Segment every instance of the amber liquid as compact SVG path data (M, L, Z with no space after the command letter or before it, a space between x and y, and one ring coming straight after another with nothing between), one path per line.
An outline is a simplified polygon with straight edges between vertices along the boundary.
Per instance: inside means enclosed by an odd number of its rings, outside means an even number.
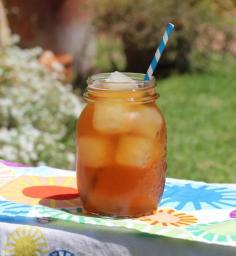
M118 104L98 102L90 102L86 107L81 115L77 125L77 180L84 211L87 213L111 216L120 216L135 217L150 214L156 209L162 195L165 181L166 163L166 128L164 120L158 108L154 103L142 104L140 103L136 104L120 103ZM158 117L158 122L154 119Z

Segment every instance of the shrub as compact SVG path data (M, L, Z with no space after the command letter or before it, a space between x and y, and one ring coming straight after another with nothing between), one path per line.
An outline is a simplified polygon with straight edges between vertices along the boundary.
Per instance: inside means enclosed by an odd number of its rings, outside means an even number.
M156 0L118 0L114 1L106 0L92 0L90 5L93 7L94 23L98 30L119 35L124 45L124 50L127 61L127 70L138 72L145 72L163 33L165 26L168 22L173 22L176 26L175 32L168 46L168 51L165 52L165 58L161 59L158 70L164 74L169 72L169 69L176 70L180 72L191 70L191 54L196 45L195 42L205 26L220 26L228 14L232 9L232 0L216 0L218 1L204 0L199 1L191 0L170 0L166 1Z
M39 164L45 164L62 168L71 168L74 163L74 134L76 117L79 115L82 106L79 100L73 93L70 85L63 85L56 73L51 73L39 63L37 57L42 52L40 48L24 50L14 45L5 48L1 48L0 55L0 158L36 165Z

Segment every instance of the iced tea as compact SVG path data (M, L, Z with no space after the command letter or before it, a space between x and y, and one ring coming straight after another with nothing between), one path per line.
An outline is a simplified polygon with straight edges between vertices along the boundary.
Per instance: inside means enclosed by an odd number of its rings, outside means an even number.
M81 115L78 121L77 128L77 169L78 185L83 206L84 211L88 213L101 215L134 217L149 214L156 209L163 191L165 181L166 161L166 128L164 119L159 109L155 103L158 95L155 91L154 80L150 81L147 85L143 83L143 75L139 74L129 74L129 77L133 78L133 84L128 86L128 81L111 88L106 79L110 74L99 74L90 78L86 98L88 103ZM135 83L137 87L133 87Z

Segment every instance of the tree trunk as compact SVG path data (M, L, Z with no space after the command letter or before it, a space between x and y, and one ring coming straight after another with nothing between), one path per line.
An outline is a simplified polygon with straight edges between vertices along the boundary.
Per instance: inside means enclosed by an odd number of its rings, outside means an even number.
M0 0L0 47L3 47L9 45L11 40L10 39L11 34L7 18L6 13L6 11L3 4L2 0Z

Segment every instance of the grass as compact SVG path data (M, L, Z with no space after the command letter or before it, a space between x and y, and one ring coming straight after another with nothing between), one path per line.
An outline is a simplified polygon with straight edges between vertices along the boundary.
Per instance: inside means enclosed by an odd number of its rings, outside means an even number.
M167 121L168 133L168 177L198 180L210 182L219 182L236 183L236 74L226 74L228 75L218 74L212 75L202 74L177 76L164 80L158 82L158 90L161 96L157 101Z

